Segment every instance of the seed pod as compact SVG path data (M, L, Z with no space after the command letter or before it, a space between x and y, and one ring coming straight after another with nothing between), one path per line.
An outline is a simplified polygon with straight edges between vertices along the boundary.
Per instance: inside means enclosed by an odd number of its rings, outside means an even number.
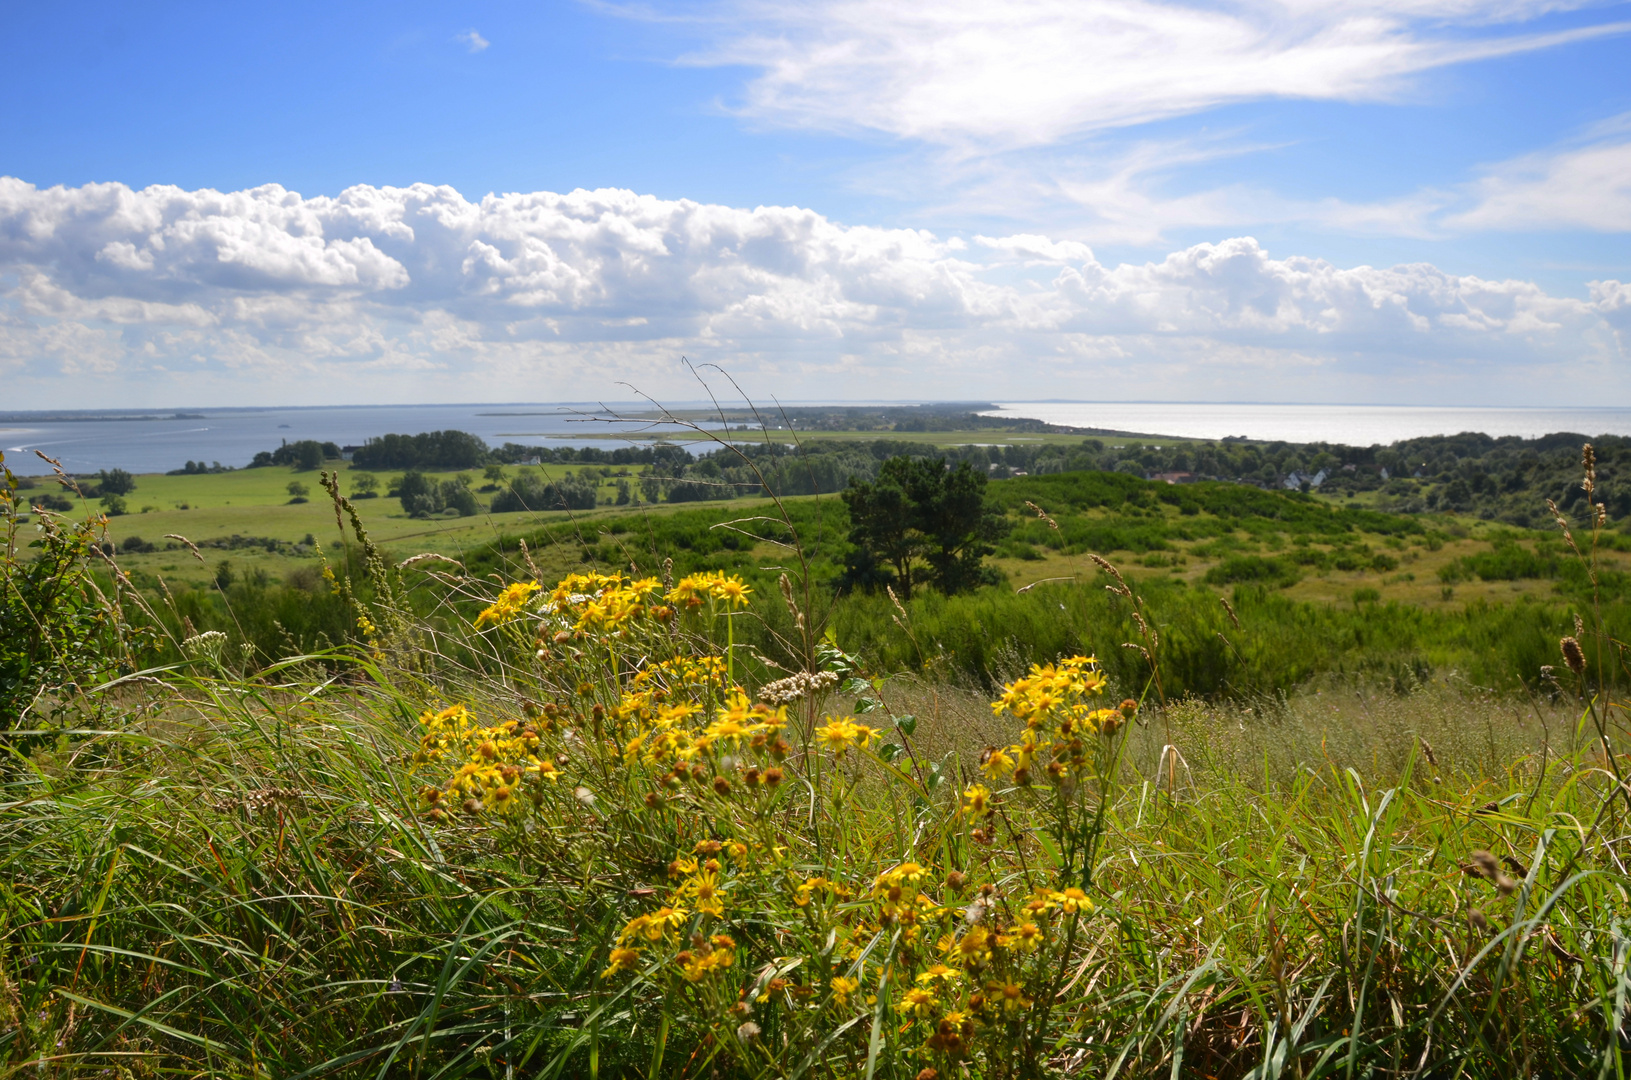
M1469 908L1467 915L1468 923L1472 929L1487 936L1491 932L1489 923L1483 912L1477 908Z

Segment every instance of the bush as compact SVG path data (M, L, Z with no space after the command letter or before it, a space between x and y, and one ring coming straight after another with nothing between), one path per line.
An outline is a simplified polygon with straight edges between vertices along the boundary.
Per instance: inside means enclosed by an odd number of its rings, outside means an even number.
M0 674L0 733L11 730L42 695L71 684L95 684L129 660L130 628L119 609L96 587L92 575L94 552L105 540L92 520L71 523L47 515L22 536L16 514L0 514L5 533L0 544ZM6 510L17 504L17 484L0 453L0 502Z
M574 510L594 509L597 504L597 488L593 482L569 476L549 483L535 474L525 473L514 479L492 499L491 509L495 513L523 511Z
M1235 556L1226 559L1209 569L1204 576L1206 583L1214 585L1239 584L1261 584L1284 588L1296 583L1302 577L1295 564L1282 557Z
M374 498L378 496L379 480L372 474L364 472L354 474L350 477L351 499L359 499Z
M127 505L125 500L117 494L105 494L100 498L100 503L106 513L110 516L121 516L127 514Z

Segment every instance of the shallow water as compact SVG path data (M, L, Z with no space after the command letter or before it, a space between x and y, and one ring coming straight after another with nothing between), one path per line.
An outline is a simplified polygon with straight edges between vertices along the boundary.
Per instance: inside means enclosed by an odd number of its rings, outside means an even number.
M0 445L11 468L20 474L44 474L50 468L32 452L38 449L60 460L67 471L82 473L118 467L137 474L176 470L192 459L242 468L260 451L276 449L283 440L315 439L350 446L384 434L456 429L476 434L495 447L508 440L534 446L618 446L648 441L651 433L647 425L605 422L606 413L597 405L507 404L493 405L353 406L294 408L189 409L183 412L132 410L127 413L0 413ZM628 433L630 441L594 438L614 433Z
M1000 410L989 414L1039 419L1053 424L1202 439L1242 436L1255 440L1277 440L1366 446L1425 436L1480 432L1494 436L1536 437L1563 431L1587 436L1631 434L1631 408L1483 408L1423 406L1154 403L1033 402L1029 403L1000 403Z

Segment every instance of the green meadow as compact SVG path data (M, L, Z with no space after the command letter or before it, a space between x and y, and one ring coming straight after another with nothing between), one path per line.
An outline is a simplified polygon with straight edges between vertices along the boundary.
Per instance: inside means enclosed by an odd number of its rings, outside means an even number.
M1220 483L1162 484L1120 472L1070 471L989 481L983 497L1007 525L992 542L996 580L967 592L849 593L835 587L851 554L847 503L833 496L766 497L468 517L408 517L395 498L331 499L310 474L275 468L202 476L138 477L129 514L111 519L8 513L0 677L0 1057L16 1076L834 1078L1616 1076L1631 985L1625 791L1625 536L1577 521L1570 536L1451 514L1388 514L1354 500ZM602 501L618 488L594 466ZM290 506L291 478L313 490Z

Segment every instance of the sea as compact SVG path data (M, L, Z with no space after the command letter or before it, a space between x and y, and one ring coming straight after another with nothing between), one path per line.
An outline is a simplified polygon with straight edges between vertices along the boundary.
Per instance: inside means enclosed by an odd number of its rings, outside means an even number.
M1309 404L1106 402L1049 402L1003 403L983 415L1037 419L1052 424L1133 433L1216 440L1232 436L1262 441L1311 442L1366 446L1428 436L1475 432L1497 437L1514 436L1529 438L1563 432L1588 436L1631 435L1631 408L1477 407Z
M478 435L494 447L506 442L548 447L598 445L606 448L649 443L660 430L648 423L616 421L615 416L640 413L650 407L629 406L627 412L600 404L543 404L343 406L58 412L0 412L0 444L7 465L20 475L42 475L52 470L34 451L56 458L67 472L79 474L118 467L137 474L177 470L190 460L243 468L257 452L276 449L282 442L312 439L353 446L383 434L459 430Z
M384 434L455 429L473 433L495 446L507 442L546 447L643 445L675 429L619 418L643 413L650 405L504 403L496 404L218 408L163 410L0 412L0 446L11 469L24 476L48 473L51 468L33 452L47 453L73 474L120 467L135 474L177 470L190 460L242 468L258 451L275 449L284 440L314 439L352 446ZM1255 440L1316 441L1363 446L1429 435L1466 432L1533 437L1558 432L1631 435L1631 408L1486 408L1430 406L1238 404L1127 402L1006 402L987 414L1039 419L1054 424L1150 435L1210 439L1238 436Z

